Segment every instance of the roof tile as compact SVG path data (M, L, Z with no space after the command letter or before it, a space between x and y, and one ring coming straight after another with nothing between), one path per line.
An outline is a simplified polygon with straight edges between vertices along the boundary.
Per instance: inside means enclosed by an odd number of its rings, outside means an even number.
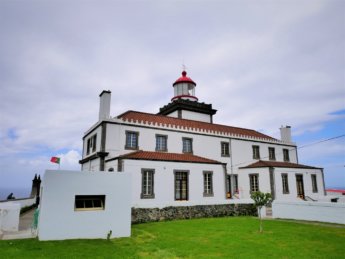
M124 159L145 160L164 161L179 162L199 163L208 164L222 164L221 162L214 160L198 156L191 154L168 153L166 152L158 152L144 151L141 150L137 151L122 155L116 158L110 159L108 160L119 159Z
M292 163L288 162L270 161L266 161L260 160L252 164L248 165L244 167L240 167L240 169L257 168L270 167L289 168L293 168L312 169L322 169L320 168L314 167L305 165Z
M196 129L205 132L212 132L218 134L230 134L235 135L241 137L249 137L263 139L272 140L276 140L276 139L256 131L249 129L235 127L198 121L183 119L161 115L146 113L135 111L128 111L116 117L125 121L130 121L143 123L147 124L148 123L154 125L169 125L185 129Z

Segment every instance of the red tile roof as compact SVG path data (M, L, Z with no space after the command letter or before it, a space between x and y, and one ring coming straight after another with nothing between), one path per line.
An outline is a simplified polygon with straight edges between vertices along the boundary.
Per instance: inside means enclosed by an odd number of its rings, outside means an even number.
M245 137L250 137L271 140L276 140L276 139L256 131L249 129L235 127L223 125L191 120L183 119L176 118L163 115L159 115L134 111L128 111L116 117L125 121L136 121L148 124L149 125L158 125L160 124L165 125L169 125L176 128L179 127L186 129L193 129L203 131L210 133L227 134L231 134L240 136Z
M299 164L286 162L270 161L265 161L259 160L259 161L244 167L240 167L240 169L255 168L271 167L288 168L294 168L311 169L322 169L320 168L315 167Z
M207 164L222 164L221 162L198 156L190 154L167 153L165 152L158 152L144 151L141 150L123 155L120 156L115 158L110 159L106 160L109 161L117 159L123 159L144 160L163 161L176 162L200 163Z
M345 190L337 189L326 189L327 192L332 192L345 194Z

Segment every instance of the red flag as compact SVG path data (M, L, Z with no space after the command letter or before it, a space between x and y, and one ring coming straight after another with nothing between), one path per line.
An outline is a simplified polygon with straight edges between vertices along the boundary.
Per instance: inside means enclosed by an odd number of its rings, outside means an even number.
M58 157L51 157L51 160L49 160L53 163L61 164L60 163L60 158Z

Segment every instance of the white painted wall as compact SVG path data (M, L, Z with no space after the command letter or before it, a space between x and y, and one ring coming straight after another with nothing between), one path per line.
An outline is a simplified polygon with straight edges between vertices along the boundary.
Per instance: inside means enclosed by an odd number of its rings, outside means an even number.
M150 207L179 206L183 205L184 203L211 204L223 203L226 201L225 192L225 176L224 171L221 165L198 164L192 163L160 162L140 160L124 160L124 171L120 174L131 174L132 180L132 207ZM189 171L189 201L175 201L174 184L174 170ZM155 199L141 199L142 179L141 169L155 169L154 180L154 189ZM213 171L213 187L214 197L203 197L204 187L203 171ZM115 163L117 161L113 161L107 164L107 168L112 167L116 168Z
M272 205L273 218L281 218L301 220L315 221L335 223L341 224L345 224L345 204L341 203L319 202L296 202L278 201L274 201Z
M283 161L283 148L294 149L290 146L286 146L273 143L271 144L253 141L232 139L226 136L214 136L201 134L188 129L172 131L159 128L147 128L128 125L108 124L107 127L106 149L105 151L110 153L106 159L134 151L125 149L125 131L132 131L139 132L139 149L147 151L155 151L156 138L156 134L167 135L168 137L168 152L173 153L182 153L182 137L193 138L193 153L196 155L220 161L228 164L228 169L231 170L231 162L234 166L233 170L235 174L238 168L258 161L252 158L252 145L260 145L261 160L268 160L268 147L274 147L276 151L276 161ZM231 140L231 157L221 157L221 142L226 142L230 143ZM297 163L297 158L295 150L290 150L290 162ZM153 125L145 125L149 127Z
M183 110L182 113L182 118L184 119L200 121L206 122L210 123L211 121L211 116L209 115L196 112L189 111L185 110Z
M274 171L275 195L275 200L292 201L300 201L301 199L297 197L297 193L296 174L303 174L304 188L305 196L308 196L313 199L317 200L321 200L325 198L324 192L324 188L321 169L309 169L287 168L275 168ZM240 198L250 198L250 187L249 174L259 174L259 191L267 193L267 192L271 193L270 178L269 168L252 168L250 169L240 169L238 176L239 180L239 192ZM288 173L289 190L289 194L283 194L282 179L282 173ZM312 189L311 174L317 174L318 193L313 193Z
M4 203L0 203L0 233L3 231L8 231L12 232L14 231L18 231L19 225L20 205L19 203L11 202L2 202Z
M241 169L238 174L239 193L239 197L242 199L250 199L250 180L249 175L252 174L258 174L259 176L258 180L259 182L259 191L266 193L271 193L270 181L269 176L269 169L267 168L256 168L255 170L253 169Z
M91 131L88 135L83 141L83 158L85 158L89 156L91 156L97 152L101 151L100 150L101 142L101 126L99 126ZM91 137L95 135L95 134L97 135L96 146L96 151L94 152L93 153L91 149L90 152L87 156L87 140Z
M175 112L170 113L167 115L166 116L177 118L178 118L178 111L173 111Z
M322 177L323 177L321 169L304 169L282 168L276 168L274 173L275 177L275 181L276 195L277 200L285 200L294 201L292 200L298 201L300 200L297 196L296 174L303 174L304 189L305 195L315 200L321 200L325 198L324 191L324 186ZM288 174L289 190L289 194L283 194L282 177L283 172ZM315 174L317 178L318 192L313 193L312 188L312 184L311 175Z
M0 206L3 203L10 202L8 201L20 204L20 208L26 207L35 204L36 200L36 197L29 197L31 198L26 198L18 199L8 200L0 201Z
M105 172L86 172L55 170L47 170L43 176L38 230L38 235L40 240L56 240L86 238L107 238L107 233L112 230L112 238L117 237L125 237L130 236L131 216L131 183L130 174L113 173ZM105 210L75 211L75 195L105 195Z

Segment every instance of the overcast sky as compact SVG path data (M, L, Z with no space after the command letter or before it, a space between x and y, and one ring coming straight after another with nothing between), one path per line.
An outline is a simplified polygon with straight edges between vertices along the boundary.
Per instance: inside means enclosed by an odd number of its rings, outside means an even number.
M54 169L58 166L49 162L51 156L60 156L62 160L61 168L79 170L83 133L98 120L99 94L103 89L112 91L111 115L115 116L129 109L153 113L169 102L173 94L172 84L181 74L182 64L186 64L188 75L197 83L196 92L199 101L212 104L218 111L214 118L215 123L250 128L279 138L279 126L292 125L293 140L300 146L345 134L345 0L310 1L294 0L257 1L251 0L201 1L66 1L0 0L0 188L30 187L34 173L43 175L45 169ZM326 186L331 187L345 187L345 136L299 149L299 162L325 168Z

